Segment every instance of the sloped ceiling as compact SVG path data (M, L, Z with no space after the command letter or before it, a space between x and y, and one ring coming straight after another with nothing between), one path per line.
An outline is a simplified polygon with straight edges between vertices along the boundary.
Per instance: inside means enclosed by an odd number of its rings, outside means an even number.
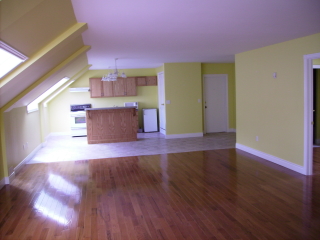
M18 0L0 0L1 20L1 28L0 36L1 40L18 50L30 58L14 70L9 74L0 79L0 108L11 109L9 108L24 106L32 101L65 76L71 77L78 71L88 64L87 58L85 52L91 48L84 46L81 34L87 29L87 25L78 23L75 17L72 5L70 0L26 0L22 1Z
M114 66L114 58L119 58L118 63L119 68L139 68L158 67L164 63L177 62L234 62L234 54L313 34L320 32L320 0L133 0L102 0L98 1L78 0L72 0L77 21L88 23L89 29L83 33L84 43L93 47L87 54L89 63L93 65L91 69L103 69Z

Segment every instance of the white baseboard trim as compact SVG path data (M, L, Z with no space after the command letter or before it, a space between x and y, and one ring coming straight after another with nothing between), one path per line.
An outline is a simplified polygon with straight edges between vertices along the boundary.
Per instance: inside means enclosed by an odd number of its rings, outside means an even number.
M180 134L176 134L166 135L165 138L167 139L182 138L198 137L203 137L203 132L198 132L200 133L194 133Z
M9 184L14 180L15 176L27 162L31 160L34 156L43 146L43 144L41 144L38 146L24 159L15 167L13 171L9 177L5 177L5 184Z
M294 171L305 175L306 174L305 169L303 166L293 163L266 153L260 151L246 146L238 143L236 143L236 148L244 151L267 160L284 167Z
M164 134L165 136L166 134L166 130L160 128L160 133Z
M236 132L236 129L230 128L229 127L228 132Z
M6 177L6 184L9 184L14 180L15 176L15 172L12 172L10 176L8 177Z
M35 155L43 146L41 143L40 145L35 148L28 156L24 159L14 168L14 172L15 174L19 172L24 165L32 159Z

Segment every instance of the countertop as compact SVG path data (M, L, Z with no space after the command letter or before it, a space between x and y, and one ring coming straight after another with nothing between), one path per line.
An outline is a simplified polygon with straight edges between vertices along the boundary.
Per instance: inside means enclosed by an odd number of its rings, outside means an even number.
M130 107L115 107L101 108L87 108L84 110L102 110L117 109L134 109L137 107L132 107L134 106Z

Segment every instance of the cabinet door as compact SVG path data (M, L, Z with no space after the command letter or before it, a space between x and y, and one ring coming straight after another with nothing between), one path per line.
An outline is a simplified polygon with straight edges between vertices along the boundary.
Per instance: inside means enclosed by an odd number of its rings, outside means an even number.
M113 95L114 97L121 96L125 96L125 79L123 78L117 78L117 81L114 81L113 84Z
M136 77L136 85L139 86L146 86L147 85L146 78L147 77Z
M149 76L147 77L146 78L146 82L148 86L157 86L157 77L155 76Z
M135 96L137 95L136 90L136 82L134 77L129 77L125 79L126 87L126 93L125 91L126 96Z
M90 92L91 98L95 98L102 97L102 83L101 78L90 78Z
M106 97L112 97L114 96L113 91L113 82L111 81L104 81L102 82L103 96Z

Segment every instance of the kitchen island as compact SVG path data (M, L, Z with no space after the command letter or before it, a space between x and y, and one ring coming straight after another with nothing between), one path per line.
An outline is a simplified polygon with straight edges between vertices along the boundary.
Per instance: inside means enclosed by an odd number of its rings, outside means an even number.
M87 108L86 111L87 133L87 138L88 144L107 143L120 142L137 141L138 123L138 110L134 107L111 107L109 108Z

